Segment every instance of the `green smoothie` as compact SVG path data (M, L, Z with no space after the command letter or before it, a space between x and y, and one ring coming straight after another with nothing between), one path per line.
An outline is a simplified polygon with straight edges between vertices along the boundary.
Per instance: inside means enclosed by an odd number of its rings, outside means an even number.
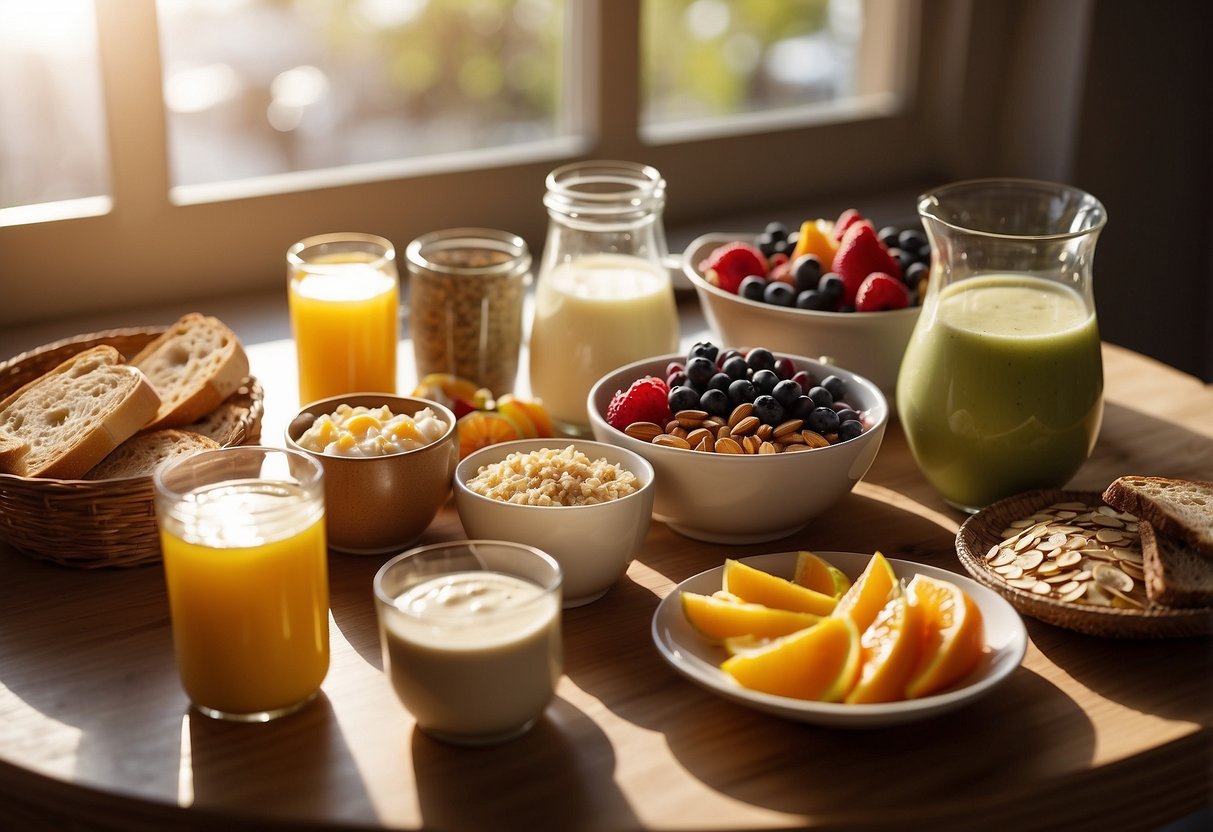
M1102 417L1102 368L1099 337L1094 313L1077 293L1060 284L1023 274L991 274L969 278L943 288L933 312L926 308L905 353L897 387L898 413L912 451L924 475L950 504L973 511L1004 497L1033 488L1063 486L1085 461L1094 445Z

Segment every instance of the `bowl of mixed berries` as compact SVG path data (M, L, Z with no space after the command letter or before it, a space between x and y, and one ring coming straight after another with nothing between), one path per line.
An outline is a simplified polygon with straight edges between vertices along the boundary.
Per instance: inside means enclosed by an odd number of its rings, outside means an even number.
M658 356L624 366L599 379L589 393L587 404L594 439L631 450L647 460L655 471L654 517L685 536L714 543L743 544L775 540L793 534L844 497L867 472L880 447L889 416L889 402L874 383L848 369L761 346L726 349L707 341L694 344L687 353Z
M683 256L683 270L695 289L713 335L723 343L766 344L769 348L832 361L872 380L893 403L900 362L916 322L929 275L930 246L920 226L878 226L855 209L847 209L836 220L810 219L795 230L773 221L760 234L718 233L704 235L691 242Z

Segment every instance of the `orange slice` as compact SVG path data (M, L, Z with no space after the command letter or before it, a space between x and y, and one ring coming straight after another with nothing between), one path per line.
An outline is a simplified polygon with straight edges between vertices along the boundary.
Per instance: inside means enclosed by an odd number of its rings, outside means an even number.
M922 608L926 634L922 647L922 654L906 686L906 695L910 698L919 698L946 689L971 673L978 665L984 656L984 626L980 609L968 594L951 582L932 578L919 574L912 579L905 590L910 602Z
M450 402L457 399L469 402L474 402L479 388L477 384L470 380L446 373L431 373L424 376L412 392L413 396L430 399L449 406Z
M723 640L730 637L752 635L761 638L770 638L786 635L812 626L821 620L820 616L803 612L775 609L758 604L735 601L725 598L703 595L683 591L681 595L682 609L689 623L704 636L713 640Z
M723 571L722 589L738 596L749 602L779 609L810 613L821 616L829 615L834 609L837 601L833 596L816 591L763 571L736 560L726 559Z
M762 647L741 650L724 662L720 668L748 689L800 699L833 702L841 701L853 686L860 670L860 635L853 622L845 617L827 617L812 627L774 640Z
M869 562L864 571L837 602L832 615L837 616L850 617L861 633L867 629L890 598L900 591L893 569L881 552L877 551Z
M517 399L517 403L526 410L537 430L537 436L543 438L555 436L555 429L550 415L541 400L525 400Z
M503 416L495 412L478 410L466 414L457 420L457 425L461 459L479 449L495 443L509 441L520 438L513 424Z
M807 220L802 223L797 239L797 243L789 259L794 262L798 256L809 253L815 254L819 259L823 267L823 271L828 271L835 255L837 250L837 245L832 236L832 226L828 221L820 220Z
M923 624L923 609L903 595L889 601L860 637L862 667L857 684L846 697L846 703L877 703L904 700L907 681L916 668L922 644Z
M806 551L798 551L792 582L821 593L837 598L841 597L850 587L851 581L841 570L814 553Z
M535 438L539 436L539 429L527 408L517 399L509 394L505 394L496 401L495 410L510 421L514 426L520 438Z

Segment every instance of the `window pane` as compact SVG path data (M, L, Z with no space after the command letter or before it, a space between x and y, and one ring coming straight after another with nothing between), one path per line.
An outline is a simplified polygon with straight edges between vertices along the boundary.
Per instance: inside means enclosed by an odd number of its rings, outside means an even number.
M95 13L92 0L0 0L0 208L4 208L106 195L109 184Z
M888 50L872 48L871 37L865 37L865 9L871 13L900 12L895 0L870 5L862 0L644 0L642 18L644 104L642 124L651 126L809 105L836 103L858 95L889 91L885 67L893 57Z
M558 136L564 0L158 0L173 185L188 185L528 143Z

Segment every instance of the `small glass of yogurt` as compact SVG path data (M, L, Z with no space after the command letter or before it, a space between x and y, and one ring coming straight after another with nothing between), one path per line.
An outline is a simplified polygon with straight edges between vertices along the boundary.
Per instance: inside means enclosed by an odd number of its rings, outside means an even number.
M530 729L549 705L562 670L561 608L562 573L556 560L534 547L502 541L468 540L427 545L406 551L385 563L374 577L374 588L385 671L403 705L412 713L420 729L434 738L461 745L489 745L515 738Z

